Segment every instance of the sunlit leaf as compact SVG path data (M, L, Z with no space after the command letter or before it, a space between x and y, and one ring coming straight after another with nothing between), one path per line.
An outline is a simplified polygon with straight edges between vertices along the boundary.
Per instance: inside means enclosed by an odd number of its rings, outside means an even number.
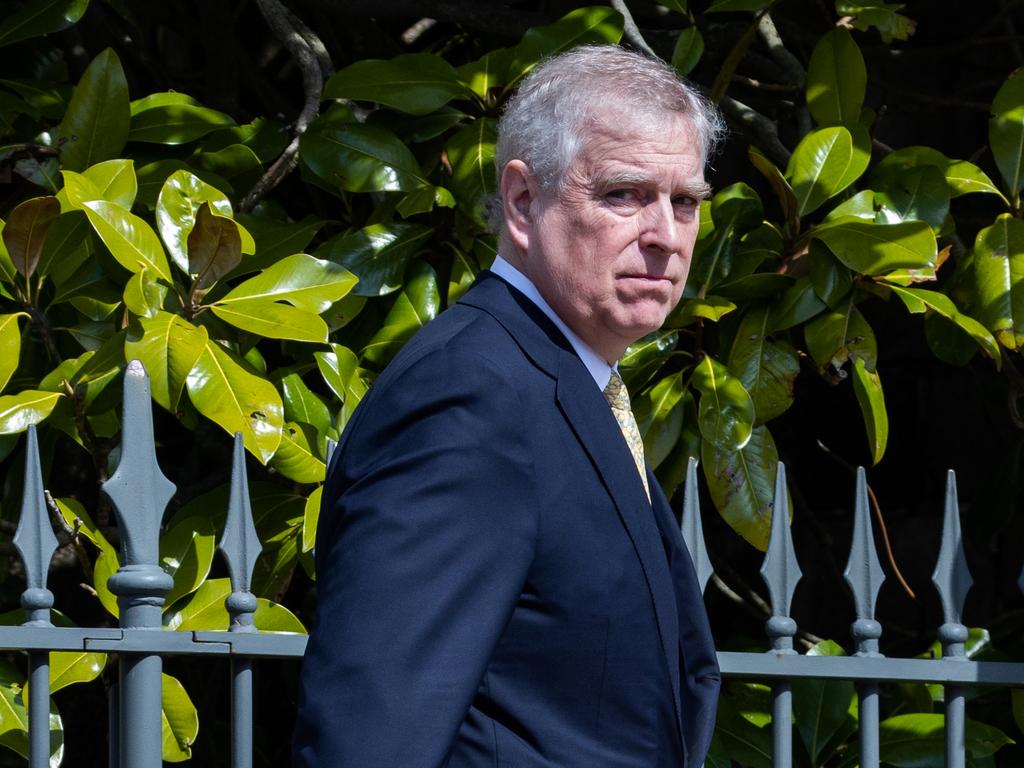
M214 213L208 202L203 202L197 210L194 225L187 239L189 275L194 276L193 290L204 291L229 272L241 261L241 240L238 224L228 217Z
M314 356L324 381L342 402L343 406L336 425L339 430L343 428L356 407L367 390L366 384L359 375L358 359L352 351L338 344L331 344L331 352L316 352Z
M355 62L331 76L324 87L323 99L347 99L379 103L413 115L423 115L434 112L452 99L470 95L467 87L460 81L454 68L439 56L427 53L403 54L391 60L366 59Z
M412 336L436 316L440 309L440 296L438 291L437 278L432 268L422 262L415 262L403 289L377 332L362 350L362 357L374 364L385 365Z
M286 423L283 428L281 442L270 465L284 476L298 483L319 483L325 479L326 468L324 462L317 456L315 447L316 433L312 427L297 423Z
M29 426L37 424L46 419L63 395L58 393L35 390L25 390L17 394L0 396L0 435L19 433L25 431Z
M6 46L27 39L63 30L76 24L84 14L89 4L89 0L36 0L24 4L16 11L0 21L0 46Z
M159 543L159 564L164 571L174 579L174 585L165 598L165 608L172 605L180 598L195 591L209 575L216 547L214 524L207 518L200 515L178 519L161 535Z
M644 444L644 453L647 466L653 471L663 462L678 440L683 426L683 407L682 398L685 390L681 374L673 374L664 378L632 401L632 406Z
M323 490L323 486L319 485L312 491L306 501L304 508L301 552L310 552L315 547L316 534Z
M913 220L894 224L876 224L851 216L828 222L813 230L813 236L825 244L838 259L851 269L862 274L876 275L897 269L935 268L937 254L937 246L933 230L926 222Z
M360 280L353 289L354 294L362 296L379 296L398 290L402 285L403 276L408 263L433 238L434 232L431 228L408 222L369 225L358 231L330 241L317 251L317 255L346 267Z
M870 141L863 126L853 125L821 128L807 134L797 146L789 160L785 175L795 194L798 215L802 217L812 212L858 179L866 168L870 159Z
M496 193L497 184L494 161L495 144L497 139L497 127L495 119L480 118L462 128L446 143L446 150L452 171L450 186L459 203L460 210L467 214L481 227L486 227L488 216L487 200Z
M1000 364L1000 355L998 343L982 324L970 317L960 312L951 299L944 294L934 291L896 286L891 286L892 292L900 298L911 313L933 313L954 324L968 335L987 355L995 360L997 368Z
M83 209L93 228L118 262L132 273L145 268L169 283L172 279L166 255L155 232L144 220L114 203L103 201L90 201L83 204Z
M133 141L173 145L188 143L222 127L234 124L234 120L229 116L218 111L192 104L180 103L176 104L156 104L146 109L132 111L127 139Z
M192 758L191 747L198 735L199 725L198 713L187 692L177 679L164 673L161 677L162 737L162 759L167 762L183 762Z
M125 356L129 359L140 359L149 375L152 398L162 406L173 413L177 410L186 379L199 357L207 347L208 335L205 328L195 326L177 315L158 311L154 317L141 319L137 328L132 328L125 343Z
M1004 213L990 226L979 231L975 241L974 256L969 267L975 293L978 320L993 333L1000 344L1011 350L1018 350L1024 343L1024 221Z
M259 299L252 299L212 305L211 310L218 317L234 326L267 338L274 338L308 342L326 342L328 335L328 325L317 315L287 304Z
M888 434L888 419L882 387L878 373L867 369L863 358L859 358L854 361L853 370L853 388L864 420L868 442L873 464L877 464L882 458L886 449Z
M680 31L675 44L671 60L672 65L680 75L688 75L700 60L704 52L704 41L698 26L691 26Z
M745 314L735 333L728 360L728 367L737 376L753 402L756 415L755 424L762 424L784 413L793 404L795 382L800 366L796 351L785 338L773 338L768 322L770 313L767 307L752 309Z
M340 265L299 253L285 258L237 286L215 304L222 307L239 302L251 303L253 299L268 302L275 301L285 301L297 308L315 315L326 310L331 304L347 294L357 282L357 278Z
M859 119L866 89L867 75L863 57L848 29L837 27L820 38L816 44L808 66L806 82L806 99L808 109L820 127L855 122Z
M695 368L690 380L691 385L701 393L698 416L700 431L706 440L723 449L740 450L750 438L755 416L755 408L750 396L740 381L729 370L726 366L706 355Z
M93 59L77 85L57 133L61 144L60 160L63 168L74 171L81 171L99 162L118 157L126 142L130 120L127 82L118 55L108 47Z

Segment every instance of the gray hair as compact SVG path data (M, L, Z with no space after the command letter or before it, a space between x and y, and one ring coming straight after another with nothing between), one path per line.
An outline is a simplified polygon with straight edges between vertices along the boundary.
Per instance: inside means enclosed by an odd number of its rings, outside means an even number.
M559 189L566 173L578 154L588 126L601 112L616 109L651 117L668 112L688 118L698 138L702 159L705 163L725 134L725 124L718 110L690 84L679 77L672 67L660 60L613 45L579 47L542 61L523 79L516 92L506 105L498 127L495 161L499 177L506 164L513 159L523 160L547 192ZM499 204L492 207L492 229L499 232L502 218Z

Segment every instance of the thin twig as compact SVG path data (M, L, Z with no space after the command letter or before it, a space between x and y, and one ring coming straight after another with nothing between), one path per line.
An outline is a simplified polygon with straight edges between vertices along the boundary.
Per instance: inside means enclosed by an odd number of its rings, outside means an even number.
M91 582L93 578L93 571L92 564L81 541L80 532L80 521L76 518L74 527L70 526L64 517L49 490L44 490L44 498L52 520L57 522L58 537L63 545L68 545L72 546L78 561L86 578Z
M731 77L733 81L760 90L770 92L777 92L792 93L801 91L801 86L792 84L784 84L768 83L743 75L735 74Z
M653 57L657 57L657 55L642 36L624 0L610 0L610 5L624 17L623 35L631 44Z

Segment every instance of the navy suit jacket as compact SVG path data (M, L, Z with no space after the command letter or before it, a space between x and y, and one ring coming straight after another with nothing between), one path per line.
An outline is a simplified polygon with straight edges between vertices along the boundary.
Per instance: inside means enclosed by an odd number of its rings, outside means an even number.
M649 503L625 441L603 395L562 334L527 298L496 276L486 272L464 298L414 337L375 382L345 430L329 468L317 539L316 565L319 611L304 660L295 744L296 765L306 768L699 768L712 735L720 675L698 581L666 499L649 474L653 503Z

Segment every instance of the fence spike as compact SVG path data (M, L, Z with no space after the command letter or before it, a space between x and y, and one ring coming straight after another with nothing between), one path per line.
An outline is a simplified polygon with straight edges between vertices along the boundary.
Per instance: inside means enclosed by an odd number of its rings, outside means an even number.
M885 579L875 548L867 490L866 476L863 467L858 467L857 473L854 518L854 528L849 557L844 576L853 593L857 619L874 619L874 609L878 593Z
M699 500L699 493L696 470L698 461L692 456L688 461L685 481L681 530L684 541L691 557L702 593L713 572L713 568L709 559L702 527Z
M219 546L227 561L234 592L250 592L252 573L257 559L262 549L253 521L245 463L245 448L241 433L235 433L230 498L225 528Z
M20 554L24 567L27 587L22 596L22 604L26 611L28 623L49 625L49 609L53 603L53 596L47 588L47 575L51 559L58 546L58 542L52 529L45 502L37 436L35 426L28 426L24 478L24 490L19 521L13 541Z
M973 582L965 556L959 516L958 498L955 471L948 470L942 537L938 559L932 577L932 581L938 591L943 608L944 620L947 624L960 624L965 600Z
M789 503L784 463L778 462L772 509L771 531L769 545L760 571L769 591L773 614L766 624L766 631L772 641L774 651L782 653L794 653L791 641L797 630L796 622L789 616L791 600L802 573L795 555L789 521Z
M176 489L175 485L162 473L156 459L149 380L142 363L133 359L128 365L125 373L121 455L116 471L102 486L102 490L112 502L118 519L126 565L143 564L156 564L158 560L159 530L165 509Z

